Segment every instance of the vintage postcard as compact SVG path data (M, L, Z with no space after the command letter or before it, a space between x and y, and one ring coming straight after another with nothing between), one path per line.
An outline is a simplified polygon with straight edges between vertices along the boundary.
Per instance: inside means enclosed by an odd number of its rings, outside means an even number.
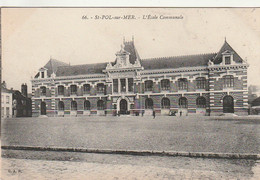
M259 179L260 128L260 61L260 8L1 8L1 71L1 113L2 179L160 179Z

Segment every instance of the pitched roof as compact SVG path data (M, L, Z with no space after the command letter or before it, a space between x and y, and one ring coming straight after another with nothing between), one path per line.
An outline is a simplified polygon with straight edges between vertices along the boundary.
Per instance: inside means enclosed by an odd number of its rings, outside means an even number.
M222 62L222 53L226 52L224 51L229 51L234 53L233 56L234 61L238 63L242 63L243 61L242 59L236 52L227 42L226 39L223 45L217 54L213 62L216 64L218 64Z
M72 76L79 75L90 74L94 74L103 73L102 70L104 70L106 68L107 64L107 62L105 63L87 64L80 65L66 66L62 66L58 67L56 72L56 76Z
M257 98L252 101L252 106L260 106L260 97Z
M61 66L69 66L69 64L63 62L58 60L52 59L50 59L44 67L45 68L47 69L47 75L50 76L53 72L56 73L58 67Z
M191 55L184 56L166 57L159 58L143 59L141 60L141 64L144 68L145 69L162 69L188 67L203 66L207 66L209 59L213 59L216 55L216 53L211 53L207 54Z
M135 41L130 41L128 42L124 42L125 47L124 48L126 51L130 53L130 55L129 60L131 64L134 64L137 58L141 59L139 57L139 55L135 47L134 42Z
M222 53L228 51L234 52L234 60L237 62L243 62L242 58L237 54L229 44L225 41L223 45L218 53L213 53L193 55L166 57L157 58L143 59L140 60L141 65L143 66L145 70L154 69L159 69L178 68L187 67L206 66L208 65L208 61L211 60L216 64L219 64L222 60ZM98 74L103 73L103 70L107 67L107 62L103 63L89 64L77 65L71 66L63 62L57 60L51 59L44 67L48 69L47 73L49 77L54 71L56 74L56 76L71 76L89 74ZM130 53L129 60L131 64L135 63L136 59L140 59L139 55L136 49L133 40L128 42L124 42L124 50ZM113 65L117 62L115 61L111 64Z
M58 67L63 66L69 66L69 64L63 62L55 59L51 59L45 64L44 68L48 69L47 70L47 76L50 77L52 73L56 73ZM40 75L39 71L35 76L35 78L38 78Z

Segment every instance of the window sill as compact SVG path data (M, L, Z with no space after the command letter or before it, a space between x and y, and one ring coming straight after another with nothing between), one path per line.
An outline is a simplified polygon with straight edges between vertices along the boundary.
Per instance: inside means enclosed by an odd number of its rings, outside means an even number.
M187 89L183 89L185 90L178 90L178 92L187 92Z
M145 90L145 93L153 93L153 91L151 90Z
M207 89L203 88L197 88L196 91L205 91Z
M224 92L225 91L230 91L235 89L232 87L223 87Z

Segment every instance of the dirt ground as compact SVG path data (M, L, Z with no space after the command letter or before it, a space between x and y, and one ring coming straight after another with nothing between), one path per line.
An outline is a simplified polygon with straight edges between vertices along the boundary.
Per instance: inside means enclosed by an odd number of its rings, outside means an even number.
M2 180L14 180L18 179L25 180L37 179L56 180L64 180L99 179L103 180L116 179L148 179L178 179L223 179L258 180L260 177L260 163L252 160L236 160L214 159L193 158L179 157L136 156L124 155L109 155L103 154L81 153L48 152L44 152L8 150L3 151L4 156L11 156L16 158L2 158Z
M133 150L179 151L192 152L240 153L260 153L260 119L247 119L241 120L231 119L225 119L215 120L208 117L189 117L157 116L154 120L150 116L142 117L127 116L111 117L89 116L91 117L41 118L27 118L5 119L2 125L2 145L42 146L71 147L79 147L100 149Z

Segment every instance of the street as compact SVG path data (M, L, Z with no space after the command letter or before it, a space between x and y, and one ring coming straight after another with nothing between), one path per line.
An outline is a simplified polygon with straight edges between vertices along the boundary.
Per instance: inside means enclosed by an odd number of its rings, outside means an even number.
M13 157L11 158L2 158L2 180L19 179L27 180L36 179L47 179L45 180L56 179L58 180L63 179L92 179L150 179L194 179L238 179L245 180L254 179L256 180L260 178L259 174L260 170L260 163L253 160L236 160L214 159L175 157L141 156L119 155L98 154L88 153L50 152L28 151L17 151L3 150L4 157Z

